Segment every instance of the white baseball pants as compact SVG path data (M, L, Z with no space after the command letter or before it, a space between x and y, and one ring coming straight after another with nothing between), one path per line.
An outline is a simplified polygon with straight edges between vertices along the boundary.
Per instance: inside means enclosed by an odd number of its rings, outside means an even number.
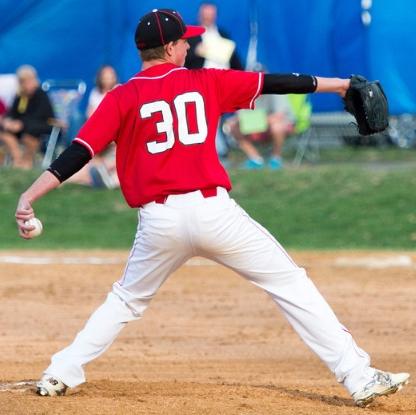
M139 209L140 219L134 243L122 278L115 283L105 302L93 313L83 330L79 332L72 344L53 356L51 364L44 372L61 380L71 388L85 382L83 366L101 354L110 346L127 322L141 318L150 301L168 276L192 256L201 256L211 259L232 269L267 292L278 305L290 323L303 340L324 362L351 394L361 389L370 379L373 373L368 355L357 346L351 335L340 323L303 268L299 268L271 234L251 218L236 202L231 199L225 189L218 188L217 196L204 198L200 191L169 196L164 204L150 203Z

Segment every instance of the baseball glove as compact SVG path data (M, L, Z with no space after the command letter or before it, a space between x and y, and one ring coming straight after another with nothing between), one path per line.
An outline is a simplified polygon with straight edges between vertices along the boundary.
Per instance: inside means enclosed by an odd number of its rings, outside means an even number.
M362 135L368 135L383 131L388 127L388 107L387 98L383 90L379 81L369 81L365 78L359 75L353 75L350 79L350 85L344 98L345 110L353 115L357 122L359 133Z

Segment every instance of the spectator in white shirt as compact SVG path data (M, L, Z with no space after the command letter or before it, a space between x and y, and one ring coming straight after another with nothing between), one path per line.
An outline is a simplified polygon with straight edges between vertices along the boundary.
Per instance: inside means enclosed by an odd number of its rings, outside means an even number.
M91 91L88 102L87 113L87 118L89 118L98 106L106 94L108 92L114 88L118 83L118 78L115 70L112 66L108 65L103 65L98 71L96 77L96 87Z

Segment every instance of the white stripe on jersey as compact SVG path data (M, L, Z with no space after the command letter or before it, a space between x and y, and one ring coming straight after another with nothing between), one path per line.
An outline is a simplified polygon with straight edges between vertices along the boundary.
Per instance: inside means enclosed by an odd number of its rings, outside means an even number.
M258 86L255 94L250 102L249 108L252 109L254 108L254 102L259 95L260 93L260 89L262 84L262 80L264 75L262 72L259 72Z
M82 145L86 147L89 151L92 157L94 157L95 154L93 149L92 148L87 142L82 139L77 137L78 138L73 139L73 142L78 142Z
M144 79L148 80L159 79L165 77L171 73L178 70L186 70L188 69L184 67L180 67L178 68L174 68L169 71L166 73L162 75L153 77L145 77L141 76L137 77L132 77L131 80L134 79Z

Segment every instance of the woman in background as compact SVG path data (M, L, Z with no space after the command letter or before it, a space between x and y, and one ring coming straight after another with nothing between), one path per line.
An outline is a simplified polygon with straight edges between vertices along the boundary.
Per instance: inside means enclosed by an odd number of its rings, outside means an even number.
M115 166L115 145L111 144L101 155L96 157L92 160L78 172L67 181L67 182L85 185L98 188L106 187L107 188L114 188L119 187L119 183ZM91 92L88 101L86 116L89 118L100 104L107 92L111 91L114 87L118 85L118 77L114 68L109 65L103 65L98 71L96 77L96 86Z
M108 92L114 88L118 83L118 78L115 70L112 66L108 65L103 65L97 72L95 81L96 87L91 91L88 102L87 112L86 114L88 119L98 106L106 94Z

